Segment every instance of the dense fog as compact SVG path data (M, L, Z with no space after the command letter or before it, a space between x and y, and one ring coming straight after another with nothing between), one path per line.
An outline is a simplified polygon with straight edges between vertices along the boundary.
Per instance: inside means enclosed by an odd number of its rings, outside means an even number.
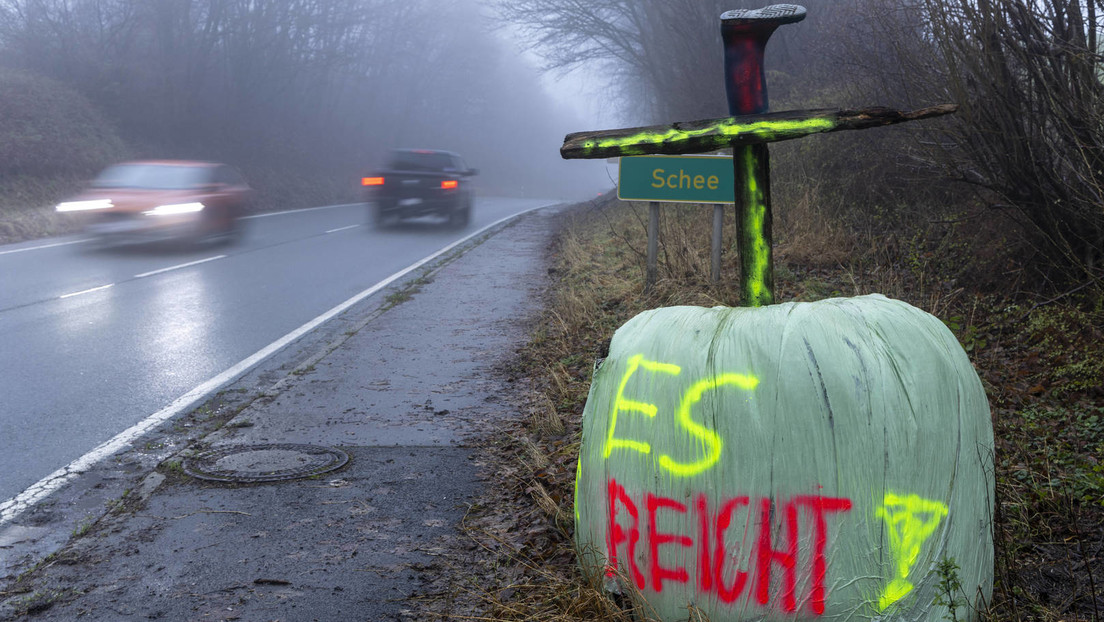
M481 171L480 186L484 194L582 198L611 187L605 163L563 162L557 152L566 132L598 128L577 113L589 106L573 106L550 94L531 58L488 7L471 0L290 0L278 2L238 2L223 0L13 0L0 5L0 68L63 84L90 101L127 146L127 156L225 160L258 177L285 170L297 176L355 180L393 147L454 149ZM49 164L38 163L39 169L20 172L49 175Z

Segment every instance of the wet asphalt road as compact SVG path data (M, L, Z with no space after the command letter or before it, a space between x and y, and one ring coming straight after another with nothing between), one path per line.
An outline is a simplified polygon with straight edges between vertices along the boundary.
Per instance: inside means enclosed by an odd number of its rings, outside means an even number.
M480 198L470 225L460 232L432 222L415 222L377 233L365 225L364 205L348 205L265 215L248 219L245 240L235 245L204 248L126 248L97 251L75 236L0 247L0 434L0 504L157 411L328 310L435 251L499 219L550 201Z
M508 365L528 337L549 277L543 259L556 211L538 210L521 217L462 251L420 270L402 297L373 296L349 308L319 330L324 339L295 343L228 386L223 399L240 402L232 421L185 443L183 427L166 424L129 449L107 460L0 530L0 619L72 620L433 620L418 611L421 596L487 588L475 577L461 587L450 582L472 569L468 552L478 549L460 528L469 504L478 502L485 481L472 441L495 442L509 425L525 416L524 389L516 387ZM315 478L256 485L219 484L193 479L165 466L196 442L213 447L287 443L339 447L351 457L347 467ZM203 421L206 405L180 418L184 427Z

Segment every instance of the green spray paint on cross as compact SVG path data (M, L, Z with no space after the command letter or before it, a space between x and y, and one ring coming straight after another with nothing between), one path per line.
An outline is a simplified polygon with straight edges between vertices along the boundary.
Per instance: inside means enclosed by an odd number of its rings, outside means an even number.
M625 155L643 155L649 152L644 145L693 139L697 138L702 141L711 141L716 144L717 149L730 147L733 141L753 139L764 142L776 142L780 137L798 133L803 134L830 131L836 126L836 120L829 118L813 118L802 120L761 120L746 123L737 118L720 119L713 125L699 129L685 129L663 128L659 131L644 131L624 137L601 138L583 143L582 149L589 153L605 150L614 149Z
M800 5L779 4L760 9L728 11L721 16L725 55L726 86L731 117L666 125L568 134L560 153L566 159L587 159L654 154L670 155L700 153L732 148L737 222L737 240L741 268L740 279L743 304L752 307L772 304L774 300L771 205L768 143L797 138L817 133L868 128L954 113L957 107L949 104L912 111L872 108L857 110L814 110L768 113L768 107L763 55L767 41L778 26L803 20L807 12ZM649 240L649 265L653 261ZM715 241L719 239L719 227L714 234Z

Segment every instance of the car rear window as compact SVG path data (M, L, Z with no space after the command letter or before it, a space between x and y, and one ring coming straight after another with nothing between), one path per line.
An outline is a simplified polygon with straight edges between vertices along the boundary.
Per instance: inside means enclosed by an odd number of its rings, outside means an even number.
M171 189L189 189L206 182L206 169L202 167L171 165L141 164L124 164L110 167L101 173L92 183L93 187L110 188Z
M400 151L392 153L390 167L394 170L425 171L438 171L454 168L453 157L447 153L428 151Z

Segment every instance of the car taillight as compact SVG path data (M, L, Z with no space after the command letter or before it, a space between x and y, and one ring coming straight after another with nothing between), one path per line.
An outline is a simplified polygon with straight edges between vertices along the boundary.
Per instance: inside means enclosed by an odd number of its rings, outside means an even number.
M454 189L458 187L458 180L443 180L441 183L441 189Z
M384 185L384 177L363 177L362 180L362 186L371 186Z

